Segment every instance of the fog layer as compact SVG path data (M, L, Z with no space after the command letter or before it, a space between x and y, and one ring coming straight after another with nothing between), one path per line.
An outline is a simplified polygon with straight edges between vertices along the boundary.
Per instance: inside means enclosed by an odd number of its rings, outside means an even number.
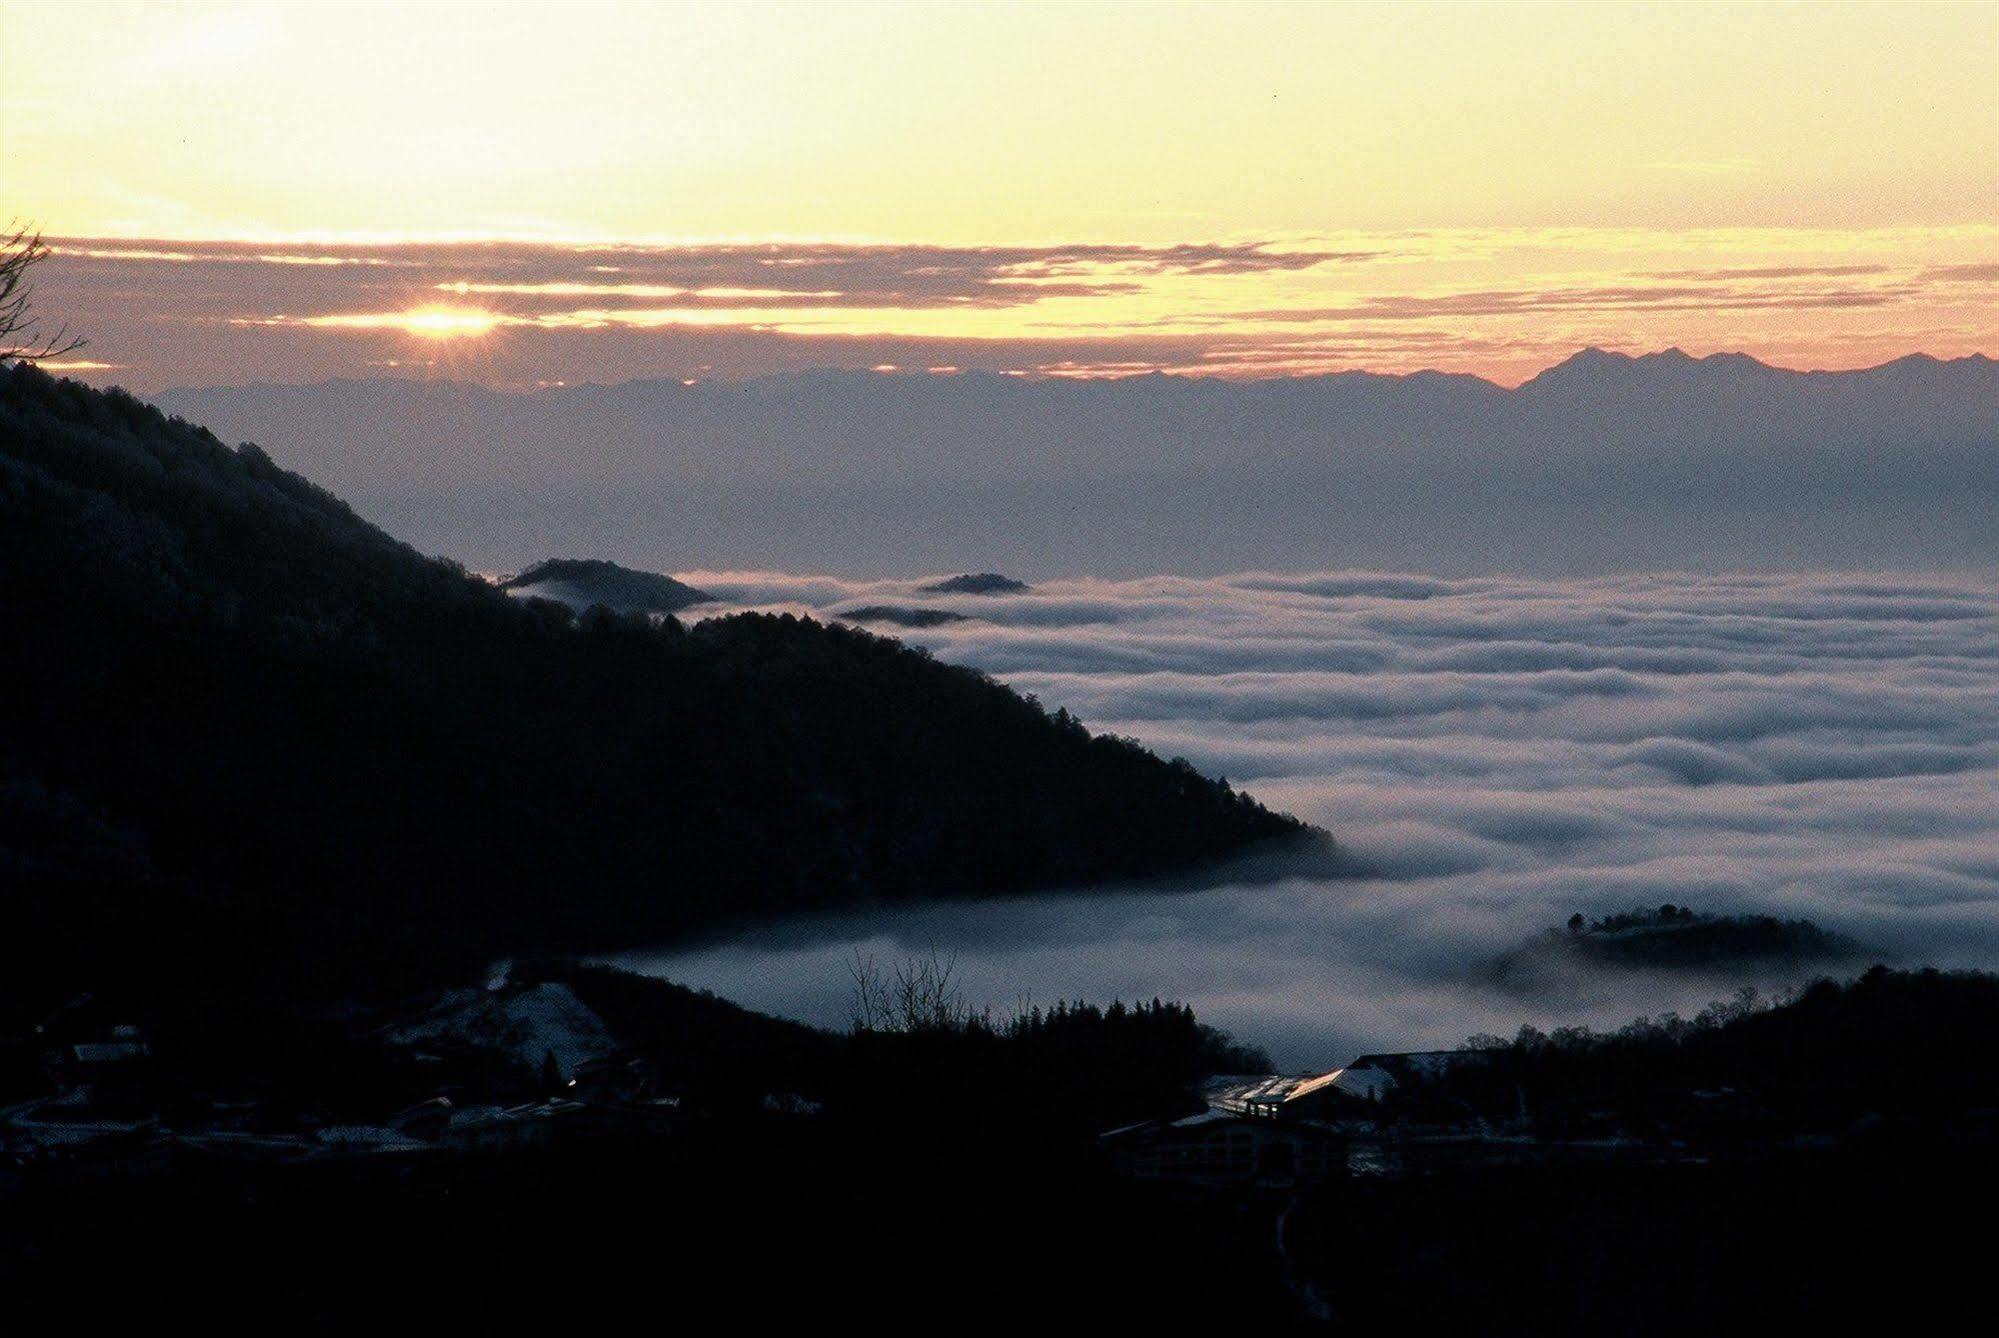
M1454 1044L1471 1032L1692 1009L1743 984L1784 985L1782 978L1598 976L1528 997L1499 988L1490 969L1499 952L1568 917L1665 903L1806 917L1901 961L1999 966L1999 581L1882 575L1637 576L1560 580L1349 573L1048 582L1016 597L922 595L919 583L698 571L684 579L730 602L819 612L880 603L955 610L970 620L900 633L949 660L978 666L1099 728L1132 735L1337 833L1353 872L1158 894L1074 890L1021 901L865 913L766 929L718 945L626 959L749 1004L833 1025L846 1021L846 964L854 954L956 953L969 1000L1006 1009L1025 999L1174 996L1295 1068L1340 1061L1363 1049Z

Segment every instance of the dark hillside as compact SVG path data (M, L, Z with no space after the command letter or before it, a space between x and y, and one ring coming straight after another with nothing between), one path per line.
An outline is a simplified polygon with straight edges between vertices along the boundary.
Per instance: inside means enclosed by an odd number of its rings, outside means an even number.
M635 943L742 917L875 899L990 894L1165 872L1305 830L1188 768L1083 729L979 675L854 628L747 615L696 626L521 602L395 541L301 478L133 400L19 367L0 370L0 855L13 950L0 968L66 987L109 974L114 957L170 954L238 936L269 947L293 988L353 988L404 960L431 974L495 950Z
M1898 971L1877 965L1845 985L1821 978L1785 1004L1760 1009L1751 989L1729 1004L1713 1005L1694 1018L1640 1019L1609 1035L1565 1027L1545 1036L1529 1027L1508 1045L1483 1037L1486 1062L1461 1066L1397 1096L1415 1114L1434 1118L1445 1112L1503 1119L1524 1108L1543 1131L1566 1136L1604 1126L1643 1131L1667 1123L1727 1130L1733 1136L1864 1129L1875 1124L1928 1125L1945 1113L1989 1122L1999 1106L1999 977L1976 972Z

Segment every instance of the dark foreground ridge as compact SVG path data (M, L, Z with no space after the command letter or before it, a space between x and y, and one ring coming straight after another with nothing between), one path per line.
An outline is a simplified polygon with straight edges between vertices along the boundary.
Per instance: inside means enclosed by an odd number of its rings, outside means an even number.
M1173 1003L1062 1005L997 1019L963 1009L933 962L862 989L864 1025L843 1036L786 1023L656 980L557 961L519 966L505 980L342 1013L271 1048L221 1051L116 1022L99 1001L79 1000L0 1038L0 1279L14 1317L38 1331L80 1314L200 1307L212 1330L377 1331L383 1314L483 1333L538 1332L626 1290L665 1295L682 1323L740 1318L746 1296L778 1328L879 1306L886 1290L911 1313L953 1314L950 1332L1020 1332L1059 1314L1109 1332L1314 1331L1553 1335L1932 1331L1977 1289L1986 1237L1972 1229L1999 1188L1999 978L1876 969L1845 985L1824 981L1773 1006L1745 995L1691 1018L1477 1041L1463 1050L1365 1056L1328 1075L1286 1079Z
M786 616L741 615L698 624L520 600L393 540L308 481L132 399L18 367L0 371L0 727L0 860L8 926L0 964L18 1001L81 988L156 989L180 1002L261 969L268 995L350 994L450 972L498 951L627 945L753 916L876 900L999 894L1171 872L1307 830L1198 772L1044 709L979 674L858 629Z

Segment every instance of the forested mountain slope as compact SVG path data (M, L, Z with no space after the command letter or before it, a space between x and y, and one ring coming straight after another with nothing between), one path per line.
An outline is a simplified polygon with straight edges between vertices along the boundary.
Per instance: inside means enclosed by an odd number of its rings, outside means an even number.
M1001 893L1165 872L1305 830L1192 770L1057 717L978 674L858 630L783 617L741 615L692 627L515 601L448 563L419 556L253 447L236 448L134 400L15 366L0 379L0 886L14 949L1 964L59 981L104 974L165 952L212 956L234 938L281 961L299 988L352 988L404 961L424 969L514 947L628 944L752 915L881 899Z

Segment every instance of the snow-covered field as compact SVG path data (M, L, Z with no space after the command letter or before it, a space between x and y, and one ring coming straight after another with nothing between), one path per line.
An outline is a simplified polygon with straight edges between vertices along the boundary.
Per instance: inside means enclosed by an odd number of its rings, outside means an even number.
M1901 961L1999 966L1999 583L1990 578L1860 574L1706 576L1659 574L1571 580L1352 573L1051 582L1005 597L923 595L906 583L702 571L683 578L731 602L830 613L864 603L949 608L973 620L897 634L1075 712L1094 728L1133 735L1335 832L1367 874L1159 895L1070 892L1022 901L843 916L761 930L717 946L626 960L751 1005L833 1025L846 1022L846 964L853 954L955 953L968 998L1005 1009L1024 999L1172 996L1295 1068L1329 1067L1365 1050L1448 1046L1472 1032L1693 1009L1744 981L1607 977L1548 998L1507 994L1489 982L1490 959L1526 936L1569 917L1663 904L1808 917Z

